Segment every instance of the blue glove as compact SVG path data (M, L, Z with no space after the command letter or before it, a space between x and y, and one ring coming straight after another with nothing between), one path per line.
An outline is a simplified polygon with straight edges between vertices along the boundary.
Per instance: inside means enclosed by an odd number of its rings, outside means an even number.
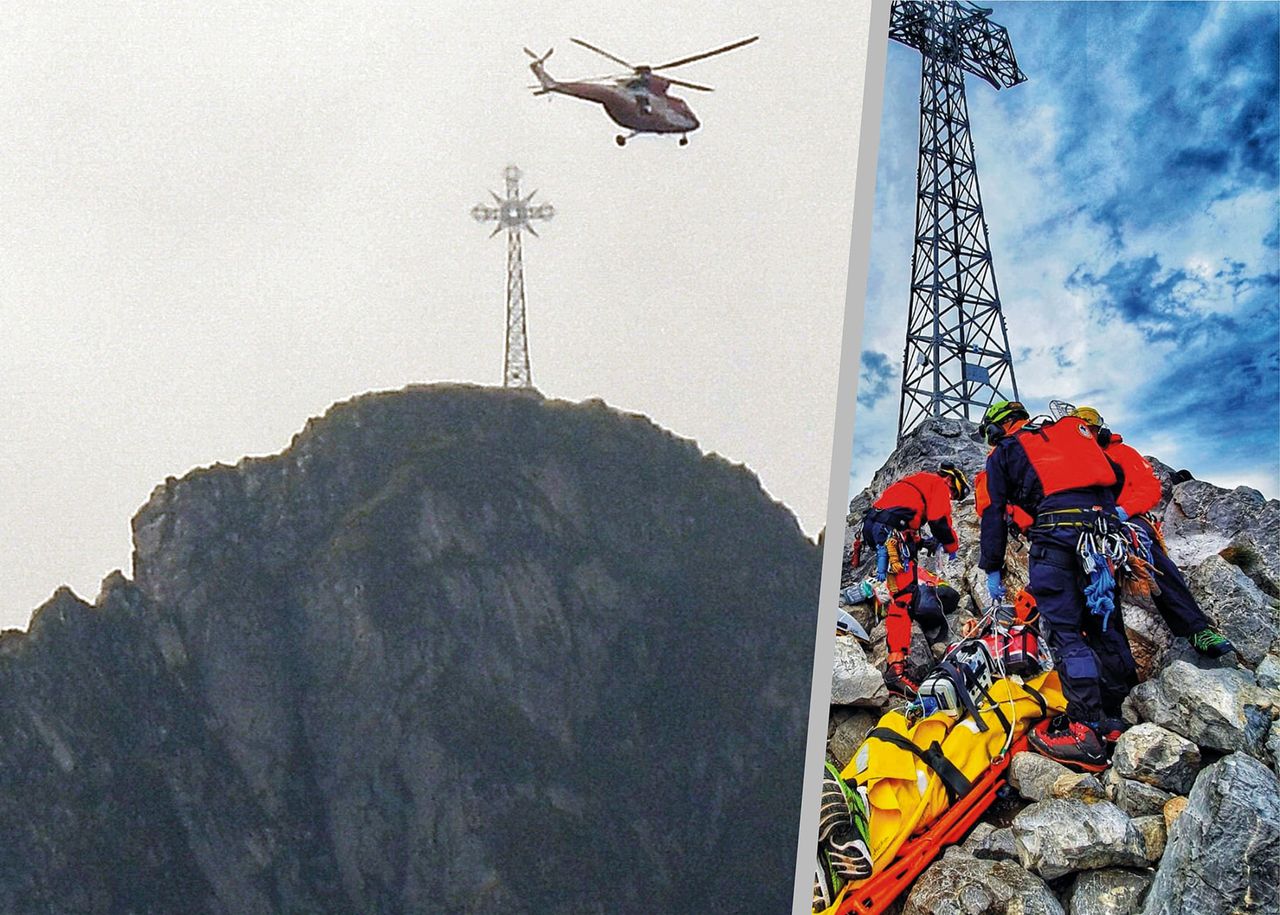
M988 572L987 577L987 581L988 593L994 603L1003 600L1006 595L1006 590L1002 582L1002 576L999 570Z
M1116 514L1123 523L1129 519L1129 515L1127 511L1123 508L1117 505L1116 508Z
M876 571L875 576L877 581L883 582L886 580L888 569L888 554L886 546L882 545L877 547L877 554Z

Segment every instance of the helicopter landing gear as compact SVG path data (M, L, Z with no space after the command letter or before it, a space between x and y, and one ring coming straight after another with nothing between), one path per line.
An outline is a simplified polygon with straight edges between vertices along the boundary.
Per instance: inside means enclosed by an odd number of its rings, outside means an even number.
M637 135L640 131L632 131L630 134L626 135L619 134L615 136L615 141L619 147L625 146L627 141Z
M679 146L684 146L688 145L688 139L687 135L682 135L679 141Z

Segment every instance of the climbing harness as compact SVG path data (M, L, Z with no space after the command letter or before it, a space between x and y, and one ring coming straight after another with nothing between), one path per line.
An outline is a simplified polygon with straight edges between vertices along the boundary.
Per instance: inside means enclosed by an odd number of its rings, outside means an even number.
M1075 552L1087 581L1084 588L1084 597L1091 614L1101 617L1101 628L1104 633L1115 610L1119 581L1155 582L1150 573L1150 555L1149 540L1138 526L1123 522L1097 507L1090 509L1062 509L1045 513L1038 518L1033 530L1045 531L1066 529L1079 531ZM1142 542L1147 539L1146 556L1142 555Z

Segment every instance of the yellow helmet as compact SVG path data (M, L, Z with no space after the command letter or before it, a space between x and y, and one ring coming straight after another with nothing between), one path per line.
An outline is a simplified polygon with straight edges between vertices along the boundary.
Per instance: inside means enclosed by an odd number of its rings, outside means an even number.
M970 484L964 473L952 463L944 462L939 466L938 474L946 480L951 494L955 501L962 501L970 493Z
M1087 425L1095 427L1100 427L1104 425L1103 419L1100 413L1094 408L1087 406L1080 406L1075 408L1071 415L1084 421Z

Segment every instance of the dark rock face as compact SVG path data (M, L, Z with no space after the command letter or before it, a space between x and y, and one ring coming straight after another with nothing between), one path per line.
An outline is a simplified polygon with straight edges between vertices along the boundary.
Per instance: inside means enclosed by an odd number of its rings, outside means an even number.
M1265 913L1280 910L1280 782L1264 765L1242 754L1232 754L1204 771L1190 794L1189 805L1170 830L1167 851L1160 864L1143 910L1146 915L1161 913Z
M282 455L197 471L159 487L134 520L134 583L115 576L92 608L63 592L38 612L30 633L0 641L0 843L0 909L163 912L672 911L782 911L790 901L821 558L788 511L765 496L753 475L651 425L593 402L572 406L518 393L455 386L414 389L345 402L308 426Z

